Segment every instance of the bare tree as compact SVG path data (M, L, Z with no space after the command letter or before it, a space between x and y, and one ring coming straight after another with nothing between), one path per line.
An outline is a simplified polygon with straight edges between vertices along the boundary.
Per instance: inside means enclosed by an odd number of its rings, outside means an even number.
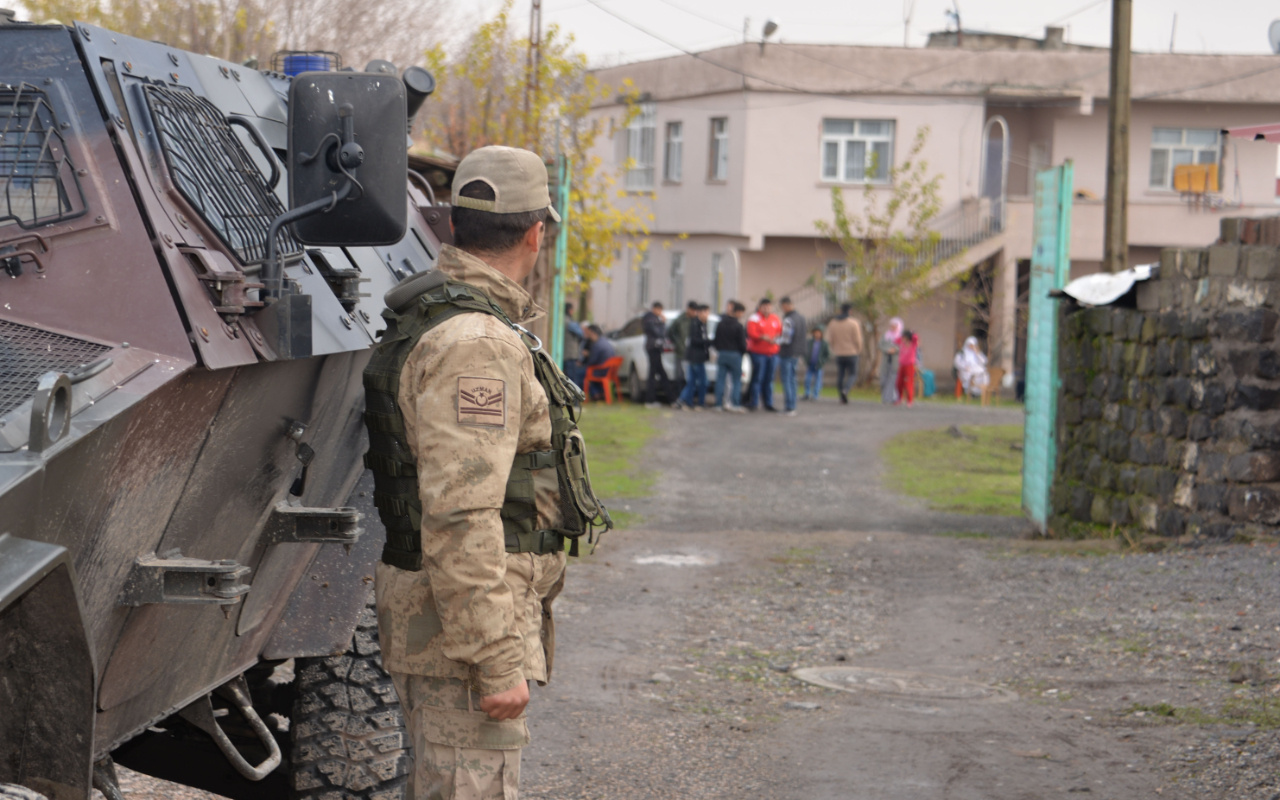
M450 27L452 0L195 0L176 3L164 0L40 0L28 3L31 21L69 23L80 20L144 39L166 42L172 46L237 62L255 59L266 68L277 50L325 50L339 53L344 63L362 69L372 58L388 59L402 69L412 64L423 64L425 50L443 40Z
M448 0L308 0L262 0L271 6L279 33L280 48L290 50L323 50L341 53L344 64L361 69L372 59L384 59L396 64L402 70L409 65L424 65L424 52L447 38L454 25L453 3Z

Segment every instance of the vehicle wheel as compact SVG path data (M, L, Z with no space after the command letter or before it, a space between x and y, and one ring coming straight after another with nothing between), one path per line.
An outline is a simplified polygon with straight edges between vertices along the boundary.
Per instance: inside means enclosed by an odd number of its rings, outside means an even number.
M4 783L0 785L0 797L4 800L47 800L46 796L35 791L18 785L12 784Z
M293 797L299 800L338 797L377 800L398 800L404 797L405 785L412 766L410 742L393 682L381 665L376 616L372 602L360 616L351 645L346 653L328 658L297 659L298 692L291 721Z
M632 401L638 403L643 402L643 395L644 391L634 364L629 371L627 384L629 396Z

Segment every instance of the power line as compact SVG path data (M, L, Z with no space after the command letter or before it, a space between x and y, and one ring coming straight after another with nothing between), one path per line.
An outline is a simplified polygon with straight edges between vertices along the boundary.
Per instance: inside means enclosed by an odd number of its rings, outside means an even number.
M892 82L876 76L853 69L841 64L814 56L795 48L789 43L777 42L772 46L779 47L788 47L790 52L799 56L881 84L887 87L911 94L919 94L918 91L904 85ZM675 9L736 32L737 29L725 23L718 21L668 0L660 0L663 4Z
M1081 7L1045 24L1050 26L1055 25L1093 8L1108 2L1110 0L1093 0L1093 1Z
M587 0L591 5L643 33L691 57L731 73L800 94L825 97L839 96L844 93L815 91L769 78L731 66L683 46L654 31L631 20L604 6L601 0ZM1152 92L1133 98L1137 100L1147 100L1217 86L1280 69L1280 63L1264 68L1221 79L1194 85ZM796 45L780 45L789 47L797 55L876 81L907 94L935 96L934 92L926 92L859 72L835 63L795 50ZM908 75L907 80L940 69L948 68L977 56L988 54L988 51L975 51L954 60ZM1077 9L1061 19L1066 19L1108 0L1095 0L1095 2ZM1104 71L1105 68L1073 76L1072 81L1078 81ZM949 102L964 102L959 97Z
M795 86L753 74L719 62L702 54L686 48L663 36L631 20L604 6L600 0L588 0L593 6L628 25L689 56L731 73L763 82L791 91L809 94L820 94Z
M707 16L688 8L678 5L670 0L659 0L664 4L676 10L680 11L708 22L735 32L735 34L740 32L739 28Z

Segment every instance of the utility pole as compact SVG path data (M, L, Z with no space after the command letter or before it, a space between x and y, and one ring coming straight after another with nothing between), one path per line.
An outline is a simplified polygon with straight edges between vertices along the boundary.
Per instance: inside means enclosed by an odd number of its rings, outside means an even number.
M538 138L537 123L534 118L534 105L539 86L540 77L541 4L541 0L531 0L530 30L526 69L526 80L524 100L525 146L537 150Z
M1103 265L1106 271L1114 273L1127 269L1127 202L1129 167L1129 143L1131 100L1131 30L1132 0L1112 0L1112 33L1108 109L1108 141L1105 210L1104 256Z

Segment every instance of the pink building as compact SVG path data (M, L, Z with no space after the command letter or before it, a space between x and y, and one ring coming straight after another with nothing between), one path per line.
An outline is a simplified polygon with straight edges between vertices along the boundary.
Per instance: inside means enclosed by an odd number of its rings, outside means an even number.
M924 365L949 374L952 353L970 332L986 338L993 364L1011 371L1021 360L1016 308L1020 285L1024 293L1032 250L1032 189L1035 170L1073 159L1077 194L1071 250L1074 275L1097 271L1102 257L1107 112L1108 52L1064 44L1059 29L1049 29L1044 40L966 32L958 49L954 35L935 35L927 48L746 44L599 70L598 77L610 87L629 79L640 94L640 112L599 154L609 163L634 163L623 179L629 202L645 205L654 216L646 255L622 251L609 277L592 285L591 312L605 326L619 326L655 299L676 307L693 298L719 307L730 297L751 304L761 296L793 294L804 312L817 317L829 310L813 282L850 280L841 251L816 233L815 220L831 218L830 187L841 186L852 209L860 207L865 186L887 187L885 164L899 162L922 125L932 130L924 155L941 180L944 208L935 225L946 240L968 247L946 275L938 275L940 291L905 314L908 326L922 333ZM1156 261L1162 247L1204 245L1216 239L1220 215L1261 216L1277 213L1277 147L1263 142L1226 140L1222 128L1280 120L1280 89L1275 56L1136 54L1133 63L1129 216L1130 264ZM1174 189L1174 166L1185 163L1217 164L1220 184L1204 195L1187 196ZM988 311L975 315L948 279L978 270L989 277ZM615 120L622 116L617 102L607 102L596 113ZM1008 131L1007 160L1000 143Z

